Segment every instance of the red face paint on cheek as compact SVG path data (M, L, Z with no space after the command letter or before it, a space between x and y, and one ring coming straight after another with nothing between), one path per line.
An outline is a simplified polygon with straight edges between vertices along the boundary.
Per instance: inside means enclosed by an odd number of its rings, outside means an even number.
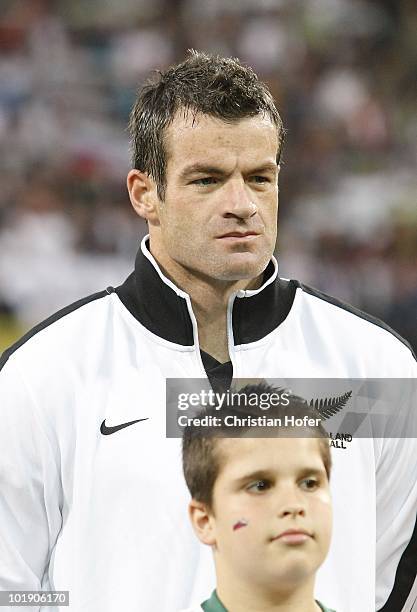
M236 522L233 526L233 531L235 531L243 527L245 527L248 525L248 521L247 521L244 519L240 519L240 520Z

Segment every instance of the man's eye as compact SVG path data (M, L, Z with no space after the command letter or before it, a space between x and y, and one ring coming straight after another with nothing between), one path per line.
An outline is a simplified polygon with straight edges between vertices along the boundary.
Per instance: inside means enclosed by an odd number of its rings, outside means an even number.
M260 184L262 184L270 182L268 178L264 176L259 175L255 175L250 179L254 182Z
M201 178L193 181L192 180L193 184L205 186L211 185L216 183L217 181L217 179L213 177L205 177Z
M271 485L270 484L267 480L257 480L249 485L246 490L257 493L263 492L269 489Z
M318 479L314 478L307 478L302 480L300 484L301 488L305 489L306 490L312 491L318 488L320 483L319 483Z

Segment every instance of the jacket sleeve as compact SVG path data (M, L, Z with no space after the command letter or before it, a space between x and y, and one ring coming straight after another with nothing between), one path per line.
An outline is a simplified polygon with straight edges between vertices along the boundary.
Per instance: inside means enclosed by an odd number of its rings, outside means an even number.
M54 454L39 412L36 399L30 394L12 356L0 371L0 590L34 590L49 589L48 568L51 553L55 544L62 522L60 509L61 491L59 472Z
M417 473L417 410L416 395L417 375L411 385L413 389L408 405L402 414L406 415L403 426L403 436L374 441L379 449L376 473L376 525L377 529L376 554L376 609L382 612L409 612L417 609Z

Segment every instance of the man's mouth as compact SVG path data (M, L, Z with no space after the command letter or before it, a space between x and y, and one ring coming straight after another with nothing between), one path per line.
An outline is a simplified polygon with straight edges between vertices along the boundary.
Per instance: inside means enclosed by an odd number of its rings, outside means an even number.
M249 231L243 232L233 231L235 232L229 232L218 237L220 239L229 239L233 240L246 239L251 239L255 238L260 235L259 234L259 233L253 231Z

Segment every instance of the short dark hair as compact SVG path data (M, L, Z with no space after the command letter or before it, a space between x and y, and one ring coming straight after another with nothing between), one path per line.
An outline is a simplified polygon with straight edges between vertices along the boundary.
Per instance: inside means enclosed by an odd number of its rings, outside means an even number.
M218 440L230 437L242 437L251 429L255 429L257 433L269 430L263 437L275 436L284 435L287 428L283 427L274 431L269 427L259 427L241 426L233 428L226 426L223 419L219 427L214 428L189 425L184 428L182 442L182 457L184 477L192 498L205 504L209 510L213 510L213 489L223 463L223 458ZM238 391L240 395L263 397L267 394L286 393L289 403L285 407L271 404L265 416L273 418L282 418L285 414L300 418L306 417L315 419L320 418L318 411L309 405L306 400L283 389L278 389L266 383L262 383L255 385L248 385ZM310 436L318 439L320 452L328 479L330 479L331 465L331 459L329 437L323 426L321 424L312 427L308 426L303 428L304 432L308 431ZM240 403L229 404L226 412L222 411L223 415L249 416L258 417L260 412L247 405L242 407ZM208 416L219 416L219 412L212 407L199 412L197 417ZM293 437L301 437L294 434Z
M187 58L181 63L170 67L164 72L156 71L157 78L146 82L139 92L130 116L129 129L131 137L132 159L133 167L152 176L157 185L158 195L161 200L165 198L167 153L164 142L165 131L179 109L209 115L229 122L262 114L267 115L277 127L278 137L277 163L279 163L285 130L269 89L257 76L252 69L241 64L237 58L225 58L191 50Z

